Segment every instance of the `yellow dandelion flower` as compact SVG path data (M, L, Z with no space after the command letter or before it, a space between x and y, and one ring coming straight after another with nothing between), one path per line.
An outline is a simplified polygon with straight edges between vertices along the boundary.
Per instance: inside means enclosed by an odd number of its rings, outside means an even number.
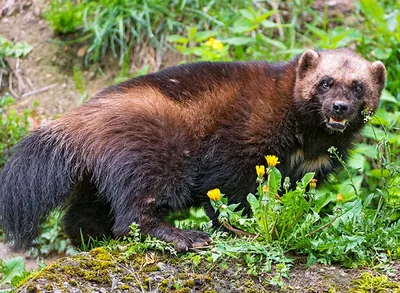
M314 178L313 178L310 183L310 188L314 188L315 189L317 184L317 180Z
M263 192L266 193L269 191L268 185L264 185L263 188Z
M220 189L216 188L217 189L213 189L207 192L207 195L211 200L216 201L220 200L221 196L221 194Z
M267 160L268 167L272 168L276 166L276 165L280 163L278 157L277 157L273 155L267 155L269 156L265 156L266 162Z
M210 47L214 44L215 40L215 38L209 38L207 42L205 44L206 46L210 46Z
M220 51L222 50L224 46L221 42L222 41L216 40L215 41L212 45L212 48L215 50Z
M264 176L265 172L265 166L263 165L257 165L256 168L256 172L258 177L260 178Z
M343 199L343 195L342 194L338 194L336 199L338 200L336 201L342 201Z

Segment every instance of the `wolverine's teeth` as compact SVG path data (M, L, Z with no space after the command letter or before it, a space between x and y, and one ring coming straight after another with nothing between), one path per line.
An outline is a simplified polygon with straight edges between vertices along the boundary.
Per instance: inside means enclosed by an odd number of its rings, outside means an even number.
M345 119L341 120L339 119L329 118L329 123L338 123L344 126L346 124L347 120Z

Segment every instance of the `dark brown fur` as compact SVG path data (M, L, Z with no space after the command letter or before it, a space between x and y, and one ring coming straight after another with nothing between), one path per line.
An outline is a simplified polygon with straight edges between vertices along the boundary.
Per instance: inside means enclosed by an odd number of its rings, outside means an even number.
M104 235L119 236L126 235L132 222L138 222L142 232L176 244L177 249L184 250L190 247L207 244L210 240L206 234L195 231L182 231L163 222L169 212L202 205L212 219L216 219L206 194L209 189L218 188L229 197L231 202L241 202L244 208L247 194L255 191L255 165L264 163L264 155L271 154L278 156L281 162L278 166L284 176L290 176L293 183L309 171L315 171L317 179L321 181L338 166L338 162L327 154L327 149L334 145L344 157L363 124L362 109L376 110L385 81L385 68L381 62L369 63L348 50L341 50L316 52L308 50L302 56L285 63L270 64L265 62L233 63L196 63L171 68L107 88L87 103L26 137L16 146L14 154L0 175L0 221L7 235L17 247L29 245L36 236L38 227L50 210L57 206L66 207L65 230L75 242L79 242L81 233L97 237ZM334 81L327 90L321 87L321 80L328 75ZM363 83L362 95L354 95L355 83Z

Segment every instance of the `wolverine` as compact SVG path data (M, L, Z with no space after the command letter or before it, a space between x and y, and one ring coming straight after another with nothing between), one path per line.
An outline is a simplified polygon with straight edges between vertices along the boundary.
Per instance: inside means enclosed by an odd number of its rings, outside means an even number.
M143 76L107 88L95 95L90 101L29 134L16 145L8 162L0 173L0 224L7 238L17 249L30 246L37 235L40 225L55 207L65 209L64 230L76 244L87 237L120 237L128 234L130 223L137 223L143 233L174 244L179 251L208 244L211 240L207 234L197 231L177 229L164 220L170 212L193 207L203 207L215 223L217 218L207 196L207 191L218 187L233 202L241 203L246 210L246 195L256 191L255 165L264 164L264 155L276 155L281 162L278 167L284 176L290 176L293 185L307 172L313 171L319 183L338 167L339 161L329 156L328 149L333 145L344 158L363 126L366 113L371 114L376 111L386 80L386 69L380 61L369 62L347 49L319 51L309 50L287 62L269 63L260 61L246 62L204 62L181 65Z

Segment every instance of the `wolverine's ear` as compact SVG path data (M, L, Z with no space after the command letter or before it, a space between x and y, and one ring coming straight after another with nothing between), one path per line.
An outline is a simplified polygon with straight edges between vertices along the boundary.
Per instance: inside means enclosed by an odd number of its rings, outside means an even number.
M374 83L373 86L375 93L372 94L366 102L366 108L375 112L379 105L380 96L384 87L385 87L386 81L386 69L383 63L379 61L376 61L372 63L371 68L371 72L372 78Z
M372 75L380 91L385 87L386 81L386 69L384 65L381 61L376 61L372 63Z
M298 77L303 78L307 72L309 70L313 68L317 65L319 54L313 50L309 49L304 52L300 58L297 70Z

